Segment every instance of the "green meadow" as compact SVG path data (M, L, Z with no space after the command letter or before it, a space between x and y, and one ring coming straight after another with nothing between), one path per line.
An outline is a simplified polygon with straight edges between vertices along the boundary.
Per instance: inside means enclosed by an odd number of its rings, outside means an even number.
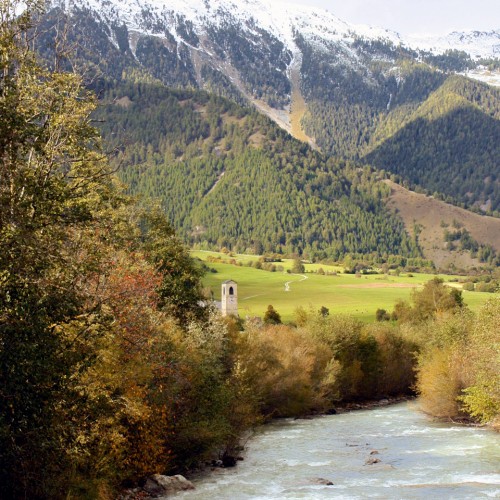
M231 279L237 282L239 313L242 318L258 316L262 317L270 303L279 312L284 322L294 321L294 310L300 307L317 311L323 306L329 309L330 314L348 314L366 322L375 321L375 311L380 308L391 312L396 301L409 299L412 289L420 287L437 275L416 273L395 275L374 274L357 276L350 274L342 274L342 267L319 264L305 264L305 272L302 276L285 272L292 267L294 261L285 259L274 264L283 267L283 271L270 272L247 266L249 261L257 261L260 257L252 255L227 255L215 252L193 251L192 256L200 259L217 272L208 272L203 279L204 286L212 291L215 300L220 300L221 282ZM464 302L473 310L477 309L493 295L487 293L463 291ZM452 286L462 287L455 281L463 277L450 275L438 275ZM207 261L210 255L212 259L219 257L226 261L233 260L236 264ZM324 269L325 275L316 273L319 268Z

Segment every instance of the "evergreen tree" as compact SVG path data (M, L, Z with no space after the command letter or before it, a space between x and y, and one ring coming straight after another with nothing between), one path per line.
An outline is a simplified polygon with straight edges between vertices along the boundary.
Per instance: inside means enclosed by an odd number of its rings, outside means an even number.
M292 273L297 274L301 274L305 272L305 267L300 258L296 258L295 260L294 258L292 269L291 268Z

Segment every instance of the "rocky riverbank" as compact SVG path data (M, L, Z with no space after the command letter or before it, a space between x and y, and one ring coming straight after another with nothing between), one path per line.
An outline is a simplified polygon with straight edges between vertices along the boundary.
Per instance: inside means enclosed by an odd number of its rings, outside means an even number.
M152 498L166 497L181 491L194 490L194 485L182 475L167 476L158 474L156 474L149 477L141 487L124 490L117 500L138 500Z
M340 403L336 408L327 414L343 413L360 410L372 409L391 405L409 401L414 400L416 397L404 395L402 396L389 397L378 400L370 400L358 402L350 402Z
M190 478L197 489L177 496L192 500L231 500L243 498L265 498L271 500L292 500L298 498L362 498L373 497L395 500L411 497L417 491L419 498L489 498L497 496L499 482L500 436L488 429L437 422L425 416L414 402L395 404L377 401L368 411L346 411L342 414L308 419L278 419L260 428L247 443L244 461L235 469L218 468ZM361 410L368 407L364 405L353 410Z

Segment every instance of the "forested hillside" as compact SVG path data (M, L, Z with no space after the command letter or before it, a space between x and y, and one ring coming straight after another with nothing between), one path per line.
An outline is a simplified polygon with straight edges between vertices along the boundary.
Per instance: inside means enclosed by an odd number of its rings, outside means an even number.
M459 76L445 74L428 66L407 61L396 69L388 62L371 63L371 74L347 66L341 67L335 60L335 54L331 55L333 61L325 65L324 58L318 58L311 50L303 85L310 106L303 120L305 130L327 154L352 159L398 175L401 180L413 188L435 193L450 202L468 207L475 207L495 213L500 209L500 160L500 90Z
M449 77L438 89L431 93L423 103L414 109L398 109L381 119L364 161L379 168L384 168L399 175L414 187L419 186L424 188L430 193L443 193L448 201L459 202L469 207L475 205L497 213L500 208L500 183L499 174L500 142L500 91L459 77Z
M64 33L68 43L75 49L67 66L78 63L93 82L105 80L120 85L124 82L160 82L173 88L204 89L242 104L255 104L287 128L293 119L290 105L294 94L304 100L306 112L302 120L302 129L325 154L336 158L354 160L395 174L401 183L469 208L481 209L495 215L500 210L499 145L500 90L455 74L480 65L498 66L498 60L472 59L465 51L451 50L438 55L400 45L386 33L385 37L357 33L326 12L315 15L300 9L294 14L282 13L286 20L275 18L280 12L265 7L261 17L242 16L249 5L224 3L213 6L207 0L205 17L190 10L165 0L164 8L145 2L142 10L131 6L135 18L124 17L108 2L67 6L59 1L52 2L53 9L43 18L39 47L46 60L53 61L58 50L53 33ZM279 27L278 31L269 30L268 22Z
M270 120L254 111L242 108L229 101L200 92L168 90L162 86L142 84L114 87L103 93L103 103L96 118L103 121L101 128L109 149L117 148L119 152L114 161L120 176L130 187L131 192L159 199L179 233L190 242L234 249L303 254L316 258L340 258L347 253L380 256L398 254L407 257L419 257L419 250L404 230L401 220L385 208L384 199L390 191L369 168L361 169L347 163L325 158L302 143L293 139Z

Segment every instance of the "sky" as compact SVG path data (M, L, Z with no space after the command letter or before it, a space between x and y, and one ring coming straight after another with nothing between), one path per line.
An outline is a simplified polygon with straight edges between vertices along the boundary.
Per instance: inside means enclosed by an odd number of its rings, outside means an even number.
M305 0L297 0L292 3L306 4L325 8L341 19L353 24L369 24L386 28L405 34L447 34L455 30L461 31L476 30L485 31L495 29L500 29L500 0Z

